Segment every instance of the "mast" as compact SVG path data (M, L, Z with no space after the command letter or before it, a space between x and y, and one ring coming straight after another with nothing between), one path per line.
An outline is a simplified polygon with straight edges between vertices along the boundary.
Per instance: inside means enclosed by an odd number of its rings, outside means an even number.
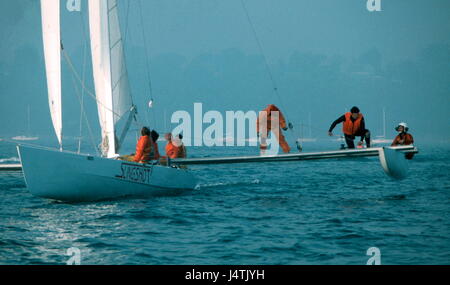
M61 49L60 26L60 0L41 0L41 13L42 23L43 41L46 72L48 95L51 117L54 128L60 147L62 150L62 111L61 88Z
M309 132L309 138L312 138L312 124L311 113L309 112L308 116Z
M28 103L27 110L27 135L30 136L31 130L30 115L30 106Z

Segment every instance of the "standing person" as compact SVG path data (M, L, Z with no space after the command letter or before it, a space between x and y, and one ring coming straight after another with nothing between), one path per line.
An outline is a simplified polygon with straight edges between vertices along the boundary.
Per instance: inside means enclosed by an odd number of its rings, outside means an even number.
M398 133L398 134L394 139L391 145L392 146L397 146L410 145L414 144L414 140L412 134L408 133L409 129L407 124L404 122L402 122L398 124L398 125L395 129ZM406 159L412 159L414 155L414 153L408 153L404 155Z
M262 154L267 150L267 145L266 141L268 136L268 132L270 131L275 134L276 138L284 153L290 153L290 148L284 137L281 130L287 131L288 130L285 119L278 107L270 103L264 110L260 112L257 121L257 132L258 136L261 136L261 140L260 149ZM278 112L278 126L272 126L272 120L274 120L272 112ZM266 125L262 125L265 121Z
M358 141L358 146L362 146L364 140L365 140L367 148L371 147L370 146L370 131L365 128L365 122L363 114L360 111L358 107L353 107L350 112L346 113L334 121L330 127L328 132L329 136L333 136L332 132L336 125L343 122L343 131L346 143L348 148L351 149L355 149L354 140L356 136L360 136L361 138L359 142Z

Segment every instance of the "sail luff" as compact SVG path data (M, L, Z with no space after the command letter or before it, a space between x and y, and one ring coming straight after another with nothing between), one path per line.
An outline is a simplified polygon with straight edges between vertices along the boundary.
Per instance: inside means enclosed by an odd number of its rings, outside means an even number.
M42 27L44 52L46 71L48 94L49 104L52 121L54 128L60 147L62 146L62 111L61 88L61 47L60 24L60 0L41 0L41 9Z

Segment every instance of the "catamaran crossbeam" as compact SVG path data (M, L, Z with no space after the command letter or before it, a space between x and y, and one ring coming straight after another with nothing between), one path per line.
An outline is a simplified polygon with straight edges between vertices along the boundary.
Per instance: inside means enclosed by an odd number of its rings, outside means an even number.
M406 177L408 166L403 154L408 153L418 153L418 149L413 146L403 146L399 147L385 147L365 149L344 150L324 152L298 153L292 154L273 155L263 156L250 156L228 157L205 158L174 159L169 163L179 165L190 165L223 164L251 163L270 162L282 162L304 160L314 160L321 159L344 158L367 157L378 156L381 164L386 173L390 176L397 179L402 179Z

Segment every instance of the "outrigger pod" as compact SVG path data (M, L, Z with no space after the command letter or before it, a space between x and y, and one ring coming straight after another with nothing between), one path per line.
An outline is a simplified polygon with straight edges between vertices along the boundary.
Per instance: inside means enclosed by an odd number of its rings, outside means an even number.
M398 151L392 147L384 147L379 150L379 159L383 169L387 175L395 179L403 179L407 177L408 171L408 164L405 158L405 154Z
M330 159L337 158L344 158L367 157L377 156L380 158L380 162L386 174L395 179L402 179L406 177L408 168L405 156L406 153L418 153L418 149L413 146L403 146L399 147L384 147L364 149L357 149L321 152L298 153L277 155L249 156L222 157L210 158L198 158L176 159L171 160L171 164L178 165L190 165L223 164L251 163L272 162L283 162L305 160Z

